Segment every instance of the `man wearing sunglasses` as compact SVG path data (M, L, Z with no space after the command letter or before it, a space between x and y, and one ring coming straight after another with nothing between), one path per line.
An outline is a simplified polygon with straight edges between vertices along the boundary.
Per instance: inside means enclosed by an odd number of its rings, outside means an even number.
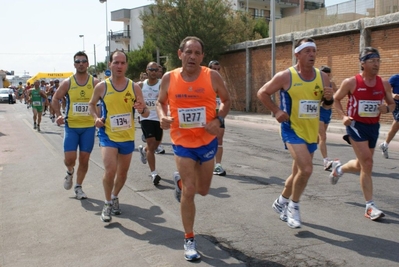
M88 103L93 93L95 85L99 82L98 79L88 74L87 70L89 65L88 58L84 52L77 52L73 57L76 73L72 76L64 80L53 95L52 104L56 118L57 125L65 124L64 133L64 162L67 168L66 175L64 179L64 187L67 191L72 188L73 182L74 169L77 157L77 151L79 147L79 165L77 171L76 183L74 189L75 195L77 199L86 199L87 197L81 187L88 169L90 155L94 145L95 135L95 130L93 118L89 113L88 107ZM64 118L60 110L60 102L66 97L66 113Z
M159 70L157 62L150 62L147 66L147 70L148 78L142 82L139 83L139 85L142 89L143 96L147 106L150 111L150 115L146 118L142 117L140 120L141 127L146 143L145 147L141 145L138 147L140 154L141 158L141 162L144 164L148 163L151 173L152 182L154 185L158 185L161 178L156 170L155 152L158 147L162 141L163 131L160 127L160 124L155 104L159 94L160 81L157 76Z

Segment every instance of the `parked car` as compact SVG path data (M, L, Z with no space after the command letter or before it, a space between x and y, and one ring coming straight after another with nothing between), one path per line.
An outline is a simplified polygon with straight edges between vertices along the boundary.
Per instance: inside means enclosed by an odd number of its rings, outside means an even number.
M8 103L9 95L9 91L13 89L7 88L0 88L0 103ZM16 102L16 97L14 92L12 93L13 99L13 104L17 103Z

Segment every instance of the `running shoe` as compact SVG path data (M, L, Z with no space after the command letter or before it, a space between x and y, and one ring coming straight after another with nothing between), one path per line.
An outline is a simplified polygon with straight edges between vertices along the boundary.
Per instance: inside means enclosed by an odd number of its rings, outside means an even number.
M181 196L181 190L178 185L178 180L179 182L180 178L179 172L174 172L173 177L173 179L175 187L175 197L178 202L180 202Z
M35 121L34 124L33 129L37 129L37 125Z
M156 185L158 185L161 179L161 177L157 174L152 174L151 176L153 184Z
M222 164L216 164L216 165L213 172L214 175L225 176L226 174L226 172L221 165Z
M53 116L55 115L51 116L51 120L53 124L55 121L55 116Z
M41 130L40 129L40 125L38 123L37 127L37 131L40 132Z
M383 143L382 142L379 146L379 147L382 151L382 156L383 154L384 158L388 159L389 157L388 150L388 146Z
M111 201L113 201L111 208L111 214L114 215L120 215L121 213L121 209L119 207L119 199L117 198L115 198Z
M75 191L75 195L78 200L85 199L87 199L87 196L83 191L81 186L75 186L74 191Z
M332 160L326 160L328 161L324 161L324 169L325 171L329 171L331 169L333 162Z
M110 222L112 219L111 213L112 207L112 205L108 203L105 203L103 207L103 209L101 215L101 220L104 222Z
M188 261L194 261L200 259L201 256L200 255L197 251L196 246L196 242L194 238L189 238L184 240L184 258Z
M287 212L288 202L284 203L286 204L281 204L278 202L278 198L277 198L272 205L272 209L273 208L275 212L279 214L280 220L287 222Z
M301 226L301 222L299 210L299 206L297 206L293 207L288 205L287 208L287 225L291 228L300 228Z
M339 174L337 170L338 167L342 166L341 162L338 160L334 160L332 164L332 170L329 176L330 182L331 184L335 185L338 181L342 174Z
M73 169L72 173L66 172L66 175L64 179L64 187L66 190L70 190L72 188L73 180L72 182L73 178L73 175L74 171Z
M146 164L147 162L146 153L144 148L141 144L139 147L140 157L140 159L143 164Z
M155 151L156 154L165 154L165 150L162 145L159 145Z
M367 207L366 205L365 216L365 217L370 219L374 221L385 216L385 214L374 205L376 204L372 204Z

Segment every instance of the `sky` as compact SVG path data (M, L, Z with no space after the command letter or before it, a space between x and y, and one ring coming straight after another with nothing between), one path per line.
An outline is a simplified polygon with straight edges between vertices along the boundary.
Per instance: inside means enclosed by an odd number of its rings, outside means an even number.
M112 22L110 12L125 8L129 9L155 3L151 0L107 0L106 4L96 0L8 0L0 2L1 15L0 20L2 38L0 48L0 70L14 71L17 76L27 75L32 76L39 72L74 72L73 55L78 51L84 50L88 54L90 66L94 64L94 54L97 62L104 62L106 54L105 48L106 44L106 16L108 20L108 30L117 31L123 30L123 22ZM325 0L326 6L337 4L349 0Z

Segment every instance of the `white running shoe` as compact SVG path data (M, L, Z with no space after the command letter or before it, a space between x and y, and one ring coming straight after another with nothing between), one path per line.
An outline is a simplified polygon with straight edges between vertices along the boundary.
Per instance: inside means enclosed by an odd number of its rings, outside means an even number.
M338 160L334 160L332 164L332 170L329 176L330 182L331 184L335 185L338 181L342 174L339 174L337 170L338 167L342 166L341 162Z
M365 217L370 219L374 221L385 216L385 214L374 205L376 204L373 204L366 206L365 215Z
M70 175L67 170L66 175L64 179L64 187L66 190L70 190L72 188L73 182L73 177L74 169Z
M286 204L281 204L278 202L278 198L277 198L272 205L272 209L273 208L275 212L279 214L280 220L287 222L287 212L288 202L284 203Z
M226 172L223 168L221 164L216 164L213 172L214 175L225 176L226 176Z
M299 210L299 206L297 206L293 207L288 205L287 208L287 225L291 228L300 228L301 226L301 222Z
M101 215L101 217L100 217L103 222L109 222L113 219L112 218L111 214L112 206L111 204L104 204L103 209Z
M383 143L382 142L379 146L379 147L382 151L382 156L383 154L384 158L388 159L389 157L388 150L388 146Z
M165 154L165 150L162 145L159 145L155 151L156 154Z
M121 210L119 206L119 200L118 198L114 198L112 201L111 210L111 214L114 215L119 215L121 214Z
M324 161L324 162L323 166L324 164L324 169L325 171L329 171L331 169L333 162L332 160L326 160L328 161Z
M180 202L181 196L181 190L178 185L178 180L179 182L180 178L179 172L174 172L173 177L173 179L175 187L175 197L178 202Z
M83 186L75 186L74 191L75 191L75 195L78 200L85 199L87 199L87 195L83 192L82 187Z
M140 157L140 159L143 164L146 164L147 162L146 154L145 149L141 144L139 147Z
M197 252L196 247L196 242L194 238L188 238L190 239L185 239L184 244L184 258L188 261L192 261L200 259L201 255Z

